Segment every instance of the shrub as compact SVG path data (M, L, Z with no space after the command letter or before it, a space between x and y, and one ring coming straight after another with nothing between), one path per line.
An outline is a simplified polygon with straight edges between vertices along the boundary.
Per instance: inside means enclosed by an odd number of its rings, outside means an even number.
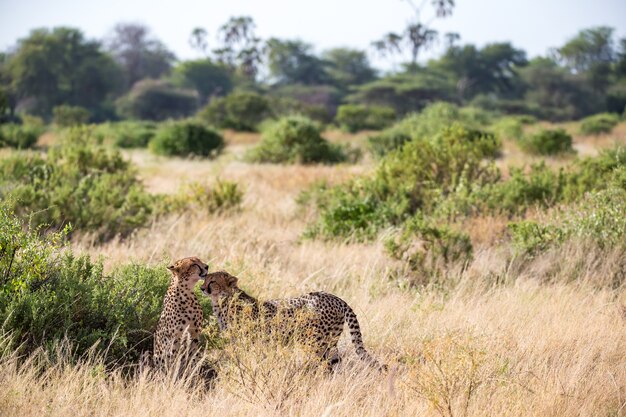
M543 251L556 244L560 244L565 239L565 234L563 230L553 225L543 225L533 221L520 221L513 223L508 223L507 228L511 236L514 247L521 252L529 254L534 254Z
M191 115L197 110L198 104L198 96L195 91L177 88L165 81L148 79L136 83L128 94L117 101L117 109L118 113L126 118L134 119L160 121L172 118L174 119L183 118Z
M581 134L586 135L597 135L603 133L610 133L613 129L619 122L620 119L618 115L611 113L602 113L591 116L584 118L581 122L580 126L580 130Z
M67 127L81 125L87 123L90 117L90 112L85 108L78 106L61 105L53 108L53 120L56 125L60 127Z
M258 124L270 115L270 108L268 99L259 94L251 92L235 92L225 97L214 99L203 109L199 113L199 117L210 124L222 128L229 128L244 131L255 131Z
M532 164L527 175L522 168L510 168L510 178L506 181L498 182L486 185L479 190L475 191L474 199L482 203L492 212L511 213L520 213L532 206L537 205L549 207L562 200L566 178L564 172L555 172L542 162L537 164Z
M567 153L574 153L572 146L572 137L564 129L541 129L541 130L531 135L525 137L520 143L522 149L531 154L544 155L553 155Z
M27 354L40 347L51 348L59 340L66 339L71 343L75 357L83 355L97 343L96 351L103 354L109 363L119 364L138 362L142 353L152 348L152 335L160 314L163 297L170 280L169 275L164 265L155 268L133 264L121 265L105 275L101 262L94 262L87 256L76 256L63 243L66 231L41 236L37 230L28 228L12 213L7 204L0 202L0 273L3 279L0 285L0 321L11 333L14 347Z
M491 128L500 138L506 139L510 139L518 141L522 139L523 135L523 128L524 124L519 118L515 117L503 117L493 124Z
M252 161L276 163L333 163L345 161L346 157L341 148L336 145L330 143L321 137L321 129L318 124L302 116L287 116L271 124L264 132L262 142L250 152L249 157Z
M484 158L489 156L493 148L494 138L475 134L456 124L427 140L407 142L404 147L385 156L372 177L331 188L324 191L325 196L316 200L319 211L317 222L308 227L307 235L328 238L347 237L370 238L383 227L402 223L419 211L428 214L434 211L443 198L461 187L472 185L479 186L495 181L497 177L493 164L484 162Z
M368 106L353 104L339 106L335 119L336 123L343 129L349 132L355 132L368 129L377 130L389 127L395 121L396 115L395 111L392 107L378 106Z
M612 149L602 150L597 157L590 157L576 161L566 175L563 193L563 200L567 202L575 201L583 197L585 193L595 190L601 190L607 188L613 181L616 174L626 172L626 147L617 147ZM626 190L626 183L621 187Z
M472 255L472 245L470 239L466 234L457 232L444 225L436 225L425 219L421 213L417 214L405 222L401 230L393 237L386 240L385 245L387 251L393 258L404 261L411 270L427 275L435 272L438 267L457 262L466 262L470 260Z
M142 148L146 147L155 134L157 129L157 124L153 122L141 121L123 121L125 122L110 123L99 125L96 129L98 133L102 135L105 140L110 140L116 146L123 148Z
M75 229L93 233L103 241L118 235L124 236L146 223L153 211L153 197L147 194L138 179L135 170L122 157L120 153L95 144L91 127L70 128L59 145L52 148L46 158L36 154L17 153L0 161L0 197L12 196L12 206L19 215L29 218L33 225L45 225L55 229L59 229L70 222Z
M368 138L369 147L376 156L381 156L401 146L409 140L426 140L455 123L462 126L469 131L475 131L477 135L480 127L489 119L484 113L466 109L460 109L452 104L440 102L427 106L422 112L408 116L380 134ZM495 146L500 147L499 141ZM484 135L490 134L480 132Z
M185 210L192 208L203 212L216 213L226 212L229 210L238 208L241 204L243 197L243 192L236 182L218 180L213 186L207 186L196 182L188 184L182 188L177 195L167 196L160 201L161 205L159 212L167 212Z
M411 140L411 135L400 129L390 128L378 134L370 136L367 139L369 148L373 155L377 157L381 157L389 152L402 147L407 142Z
M36 143L42 131L42 129L35 126L24 125L20 125L12 123L0 125L0 147L10 147L20 149L25 149L33 147Z
M553 247L558 246L568 239L574 237L585 240L590 240L602 248L626 247L626 193L624 189L612 187L606 190L590 193L581 201L566 209L557 211L545 225L530 221L522 221L508 224L508 228L514 246L518 251L529 254L539 253Z
M181 122L172 122L159 129L154 138L150 143L151 150L156 154L170 156L187 156L191 155L206 156L214 156L218 154L224 146L224 142L222 137L219 133L196 122L188 121Z
M286 116L301 115L309 118L324 125L330 123L333 118L329 110L326 106L319 104L310 104L294 99L295 98L270 96L269 98L270 102L271 113L273 117L278 118Z

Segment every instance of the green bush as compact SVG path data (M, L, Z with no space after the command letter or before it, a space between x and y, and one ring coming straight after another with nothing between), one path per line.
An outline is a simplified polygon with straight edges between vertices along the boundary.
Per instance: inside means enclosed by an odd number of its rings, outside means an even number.
M96 128L97 132L102 135L105 141L109 141L121 148L145 148L156 133L157 128L157 124L153 122L141 121L125 121L123 122L109 123L100 125Z
M25 149L33 147L36 143L43 129L35 126L14 124L14 123L0 125L0 147L10 147L20 149Z
M491 126L491 130L493 130L500 138L518 141L522 139L523 135L523 130L524 124L519 118L515 117L503 117L498 120Z
M150 149L156 154L170 156L188 156L192 155L205 156L215 156L221 151L224 145L224 141L222 137L219 133L196 122L190 121L170 122L159 129L150 144Z
M575 161L567 173L563 190L563 201L568 202L575 201L583 197L586 192L597 190L603 190L610 186L614 181L617 174L626 172L626 147L615 147L617 148L603 150L597 157L589 157ZM622 184L621 188L626 189L626 184Z
M248 92L233 92L227 96L214 99L205 107L199 112L198 116L203 120L212 125L222 128L229 128L241 131L255 131L259 123L270 116L270 104L268 99L258 93Z
M273 123L263 132L263 138L261 143L248 154L249 159L256 162L285 163L333 163L345 161L347 157L340 147L330 143L321 137L321 129L318 124L303 116L290 116L284 117Z
M364 239L372 237L383 227L400 224L419 211L428 214L433 212L444 198L459 189L471 185L478 186L494 182L498 177L493 164L483 160L492 154L495 140L492 136L486 137L467 130L460 126L455 125L426 140L407 142L404 147L389 154L382 159L373 176L322 191L326 195L315 200L319 213L317 222L309 226L306 235L326 238L349 237Z
M218 180L213 186L207 186L196 182L188 184L182 188L176 195L164 197L160 202L159 212L163 212L180 211L192 208L202 212L216 213L220 213L239 208L243 199L243 192L236 182Z
M558 128L560 129L543 129L533 134L527 136L522 139L520 143L521 148L528 153L540 155L552 155L575 152L572 146L572 137L565 130Z
M601 248L607 248L622 247L626 250L626 189L613 187L608 189L587 194L584 199L570 207L556 212L546 224L541 224L531 221L522 221L508 224L508 229L511 236L513 245L518 251L529 254L535 254L560 245L565 241L573 237L579 239L592 241Z
M435 272L438 266L445 266L453 263L470 261L472 256L472 245L470 239L466 234L457 232L444 225L436 225L426 219L419 213L404 223L399 233L385 241L386 251L394 258L405 262L411 270L427 275Z
M354 104L346 104L338 107L337 114L334 121L343 129L349 132L355 132L368 129L377 130L389 127L396 120L396 114L394 109L390 107L380 106L369 106Z
M152 335L161 311L163 297L171 279L165 265L155 268L133 264L121 265L105 275L101 262L95 262L86 256L76 256L63 243L66 231L41 236L37 229L29 229L11 211L5 202L0 202L0 275L3 279L0 283L0 322L12 337L13 348L20 349L20 353L29 354L39 347L52 348L56 342L66 339L71 343L75 357L85 354L95 343L97 352L102 353L110 364L137 363L143 352L152 349Z
M479 133L481 128L490 118L484 113L470 108L460 109L454 104L439 102L428 106L419 113L409 115L390 128L377 135L368 138L369 147L376 156L381 156L401 146L409 140L426 140L452 125L457 124L462 126L467 130ZM500 142L495 143L499 151ZM480 132L485 135L489 134Z
M95 143L91 128L79 127L68 130L58 146L52 147L45 158L38 154L17 153L0 161L0 198L11 197L12 207L20 216L29 218L32 225L44 225L58 230L70 222L76 230L93 233L103 241L118 235L125 236L148 221L153 210L153 197L146 193L134 170L118 151L110 150Z
M520 221L513 223L509 223L507 227L513 243L514 247L520 252L528 254L535 254L546 250L554 245L562 243L565 237L564 231L560 228L553 225L543 225L533 221Z
M89 120L91 115L89 111L83 107L77 106L61 105L53 108L53 122L60 127L68 127L86 124Z
M511 168L509 180L486 185L474 192L474 199L492 212L507 213L521 213L533 206L550 207L562 200L564 187L567 179L564 173L551 170L544 162L531 165L529 172L525 173L522 168Z
M165 81L147 79L136 83L128 94L120 99L116 102L117 112L125 118L132 119L160 121L170 119L178 119L190 116L197 110L198 104L198 95L195 91L178 88Z
M296 115L301 115L309 118L323 125L325 125L331 122L333 118L329 109L329 108L321 104L310 104L290 97L270 96L269 100L271 112L271 116L274 118Z
M610 133L620 120L619 116L617 114L609 113L601 113L582 119L580 126L580 133L584 135L596 135L604 133Z

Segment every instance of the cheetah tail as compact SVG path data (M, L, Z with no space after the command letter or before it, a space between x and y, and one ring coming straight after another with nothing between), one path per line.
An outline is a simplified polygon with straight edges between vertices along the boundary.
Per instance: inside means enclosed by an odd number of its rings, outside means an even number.
M355 348L357 355L364 361L377 368L381 371L388 369L386 365L382 365L373 357L367 351L364 346L360 326L355 313L349 305L345 303L344 319L348 326L352 342Z

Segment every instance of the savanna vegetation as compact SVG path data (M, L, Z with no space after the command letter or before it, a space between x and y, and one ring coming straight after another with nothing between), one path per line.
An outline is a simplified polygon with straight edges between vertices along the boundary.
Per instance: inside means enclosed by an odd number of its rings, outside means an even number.
M365 51L338 48L318 54L304 41L256 37L252 18L236 16L219 28L220 47L208 50L206 29L194 28L189 41L206 58L180 62L145 26L120 23L106 41L90 40L75 28L36 29L0 59L0 415L278 415L399 416L548 415L621 416L626 408L626 120L626 39L616 40L610 27L583 29L549 56L528 60L523 51L506 42L477 47L461 44L455 33L440 36L447 41L439 57L423 63L419 54L435 45L438 32L418 20L399 33L388 33L371 45L386 57L407 53L408 62L385 75L370 66ZM356 309L368 350L390 368L382 374L360 362L345 338L340 344L342 363L333 375L311 362L305 347L266 339L248 327L231 339L220 336L208 297L196 292L204 310L203 356L217 376L207 384L198 382L195 368L178 378L152 371L146 361L170 276L165 266L185 256L196 256L239 277L239 285L261 299L280 298L320 290L336 293ZM424 3L441 19L453 12L454 1Z

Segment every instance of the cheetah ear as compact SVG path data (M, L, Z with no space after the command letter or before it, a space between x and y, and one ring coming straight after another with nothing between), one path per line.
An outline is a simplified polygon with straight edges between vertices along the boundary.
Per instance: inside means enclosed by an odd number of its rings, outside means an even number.
M226 279L226 282L229 287L236 287L237 285L238 280L237 277L230 275L228 275Z
M176 269L175 265L170 265L166 267L168 268L167 269L173 272L173 271L177 270Z

